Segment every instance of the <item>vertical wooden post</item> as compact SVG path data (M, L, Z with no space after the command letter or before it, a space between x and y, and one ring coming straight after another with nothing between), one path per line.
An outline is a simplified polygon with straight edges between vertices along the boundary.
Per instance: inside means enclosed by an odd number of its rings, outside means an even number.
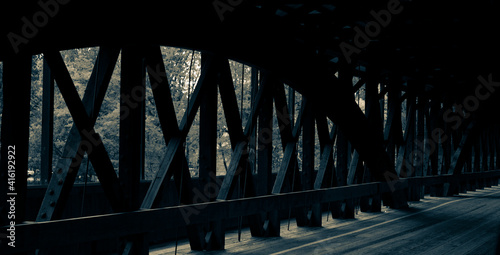
M22 54L10 59L6 59L3 66L3 105L1 133L1 147L0 180L2 183L0 186L4 188L0 193L1 203L0 201L1 222L2 226L9 225L12 220L7 218L10 207L8 200L15 200L15 210L16 216L15 223L19 224L25 220L26 208L26 203L28 160L30 106L31 68L31 55L26 55Z
M259 113L258 128L257 141L258 159L257 182L257 195L267 195L271 193L273 183L272 180L272 168L273 164L272 160L273 138L272 134L273 114L273 102L271 94L271 90L266 90L267 92L263 99L262 106ZM272 85L272 81L268 81L271 77L267 76L263 78L267 85Z
M484 171L488 171L489 166L488 162L489 148L489 138L488 134L487 129L481 131L482 148L481 155L481 170ZM491 187L491 184L488 178L483 179L483 180L485 187Z
M217 127L217 77L213 71L209 75L204 92L201 96L200 105L200 121L199 144L199 179L201 187L208 187L216 183L212 176L216 176ZM211 222L207 233L206 240L207 250L217 250L224 249L225 236L224 235L224 222ZM208 200L214 201L216 197L212 195ZM202 59L207 57L206 55L202 54Z
M471 146L470 153L470 172L475 172L475 161L474 157L476 145L476 141L474 141ZM477 188L477 179L474 179L470 180L470 191L475 191Z
M489 147L489 170L494 170L495 168L495 160L496 151L495 140L497 139L494 130L493 132L494 128L490 126L488 129L488 133L490 138Z
M444 132L443 137L447 137L445 138L442 144L443 149L441 169L440 174L448 174L448 170L450 169L452 153L452 147L451 143L452 129L449 123L443 122L443 128ZM436 185L437 191L437 196L446 196L449 184L440 184ZM444 110L451 109L452 103L450 99L446 97L444 106Z
M349 165L348 162L348 156L349 150L348 145L348 141L346 137L340 129L337 135L337 161L336 159L337 165L336 167L337 171L337 182L339 186L343 186L347 184L347 177ZM354 218L354 209L351 202L347 200L343 202L332 203L335 205L334 208L337 212L331 216L339 219L339 217L346 218Z
M500 169L500 133L500 125L496 125L494 126L495 140L496 153L495 158L495 169Z
M424 137L425 133L425 124L424 119L425 113L423 112L427 109L426 105L427 103L427 99L423 93L419 93L417 100L418 99L416 110L417 110L417 120L415 157L415 172L416 170L415 176L424 176L425 158L426 153L428 153L425 143ZM419 201L421 197L424 198L424 188L420 184L415 187L415 192L414 197L415 201Z
M430 107L429 115L429 119L427 129L427 134L431 141L434 145L433 149L429 155L430 167L429 175L437 175L439 168L438 169L439 157L440 145L441 143L439 135L441 134L441 130L438 126L439 119L440 103L439 96L435 95L430 99L429 109Z
M444 123L445 136L449 138L445 140L443 144L443 165L441 169L441 174L447 174L451 164L451 157L452 153L451 142L451 137L452 133L450 124L448 123ZM452 104L449 99L445 102L444 108L445 110L450 109L451 109L452 105Z
M378 73L375 67L368 67L365 87L366 107L366 115L368 119L370 127L375 129L382 134L383 126L383 119L380 113L380 106L378 98L378 81L377 77ZM361 211L366 211L379 212L381 209L381 199L380 195L374 195L376 196L362 198L360 202L360 207ZM369 182L374 181L368 168L365 165L364 178L364 182Z
M407 160L404 156L409 154L413 151L409 147L409 141L412 141L405 130L406 143L403 144L402 118L401 99L401 86L402 82L400 74L392 73L388 75L387 95L388 93L387 112L388 116L385 122L385 136L387 139L387 144L386 149L391 161L394 162L397 154L399 163L400 160L404 164L397 163L395 167L407 166L409 165ZM391 204L388 202L391 198L389 193L382 194L382 199L384 200L384 204ZM399 177L405 177L406 172L395 170ZM408 124L408 110L410 107L407 100L407 109L406 118ZM400 196L406 196L407 191L401 191ZM406 125L407 130L411 129ZM402 151L401 146L405 146Z
M320 157L319 168L317 172L314 184L314 189L319 189L332 186L332 172L327 170L332 169L333 160L332 155L332 149L333 145L328 126L328 123L325 115L319 112L315 112L315 116L317 125L318 139L320 147ZM312 212L312 216L319 220L321 225L322 213L322 208L321 204L313 205Z
M495 168L493 169L497 170L500 169L500 142L499 125L497 124L496 126L495 124L493 130L494 128L495 140L494 139L495 146ZM499 184L500 177L495 179L495 184Z
M267 89L263 95L262 104L259 114L257 134L257 149L258 157L257 162L258 166L257 175L257 195L259 196L271 194L273 186L272 170L273 164L273 142L272 130L273 118L273 104L272 89ZM270 236L280 236L280 223L278 215L279 211L273 211L262 215L262 219L267 219L264 223L263 231L266 231L261 235ZM269 74L264 74L262 77L262 86L275 86L277 81ZM277 109L277 114L283 114L283 112L278 112L284 109Z
M464 173L469 172L469 163L471 152L471 145L465 145L461 147L462 152L461 152L463 156L457 160L461 160L462 167L461 167ZM470 185L470 181L468 180L464 180L459 182L459 185L457 190L457 194L462 193L467 193L467 189L468 190ZM467 135L465 129L461 130L462 135L461 133L462 140L467 137L463 136Z
M302 147L303 158L302 159L302 175L301 177L303 190L309 190L313 189L314 179L314 168L315 146L315 128L314 105L313 103L304 110L303 124ZM309 223L310 226L321 226L321 215L314 214L310 210ZM320 206L320 204L312 206ZM317 209L313 210L317 212Z
M127 210L134 210L138 209L140 204L139 189L140 180L144 162L142 149L144 142L144 127L143 123L145 119L144 113L145 97L145 72L144 61L140 49L136 46L126 46L122 49L121 72L121 77L120 132L120 158L119 165L120 177L120 182L124 191Z
M494 169L496 170L500 169L499 167L500 163L500 157L499 138L500 138L499 131L499 127L498 125L494 125L493 130L493 132L495 136L494 143L495 149L495 153L494 158L495 156L495 162ZM494 185L499 184L499 182L500 178L495 178L494 181Z
M211 182L212 178L210 176L216 174L216 170L217 130L217 81L215 75L211 75L206 87L204 88L204 92L201 96L200 103L200 130L199 137L200 141L199 148L199 179L202 186L203 187ZM211 201L216 200L213 197Z
M143 53L138 45L128 45L122 48L121 62L120 117L119 177L121 187L124 192L125 210L130 211L139 209L142 197L140 195L140 181L144 166L144 141L145 101L145 69ZM144 236L130 236L125 250L130 249L130 254L147 254L148 246Z
M44 58L43 65L43 91L42 120L42 130L41 153L41 183L46 184L49 182L52 175L52 168L53 146L53 124L54 102L54 80L51 74L50 68Z
M384 115L385 109L385 93L380 93L379 94L380 115L382 120L382 128L384 128L385 118L385 113ZM384 85L386 84L381 82L379 85L380 91L381 92L384 90Z
M438 95L434 95L431 99L430 112L430 123L428 131L428 134L430 134L435 145L435 149L433 153L431 153L430 156L431 175L435 176L439 174L439 156L440 154L442 141L440 136L443 129L440 128L439 123L440 122L439 113L441 109L440 97ZM430 196L437 196L438 189L436 185L432 185L430 188ZM440 133L434 133L435 131Z
M146 48L146 63L152 90L165 144L169 144L170 140L180 135L175 110L173 103L168 79L163 61L163 57L159 46L150 46ZM181 204L193 204L193 188L191 182L191 178L183 146L180 146L175 155L172 164L170 168L173 173L176 187L180 196L177 202ZM187 228L187 233L192 250L203 250L204 246L201 236L200 225L189 225ZM165 194L169 183L169 182L164 182L162 189ZM156 198L160 206L166 199L162 200L160 195Z
M406 143L407 148L405 161L408 163L404 164L405 170L401 172L402 177L412 177L415 173L413 163L413 156L415 143L414 142L415 138L416 124L416 99L413 93L409 91L407 97L406 122L408 123L407 128L404 132L407 134Z
M339 129L337 136L337 182L340 186L347 185L347 178L349 167L349 157L351 152L349 148L349 142L346 135L346 131ZM339 71L339 82L341 86L344 86L343 89L348 89L350 93L348 94L354 102L354 95L352 92L352 79L353 75L351 66L344 62ZM333 211L337 210L338 212L331 216L333 217L354 218L354 203L352 199L351 199L338 203L333 203L334 207Z
M473 161L474 159L473 167L473 171L476 172L481 172L481 146L482 142L479 135L479 137L477 139L476 138L473 146L474 146L473 152L474 150L474 156ZM480 189L484 188L484 184L481 179L477 179L475 180L476 188Z
M289 87L288 90L288 107L290 115L291 123L294 123L295 121L295 91L293 88Z
M472 143L470 147L467 151L467 155L465 161L465 166L464 172L470 173L471 171L472 173L472 152L473 154L472 147ZM463 192L470 191L474 191L474 180L469 180L465 181L465 188L463 191Z
M388 133L387 152L393 162L394 162L397 149L401 143L402 139L402 135L401 112L401 101L400 80L398 76L392 73L389 78L388 85L388 89L387 112L388 116L385 128Z
M408 95L407 100L406 122L410 124L407 125L407 130L405 130L406 140L405 162L402 166L406 169L401 171L401 177L413 177L416 175L416 171L414 161L415 157L416 137L416 133L418 125L417 122L417 110L418 106L417 104L416 95L412 91L407 91ZM411 185L408 188L408 201L418 201L419 196L418 196L416 187Z
M251 132L251 135L249 143L249 159L248 157L249 164L251 168L251 173L254 174L257 172L257 155L256 148L257 140L256 130L257 132L257 127L255 126ZM253 108L255 104L256 96L258 91L259 77L259 71L256 67L252 67L251 72L251 93L251 108Z
M302 185L304 190L308 190L312 189L313 182L314 160L315 131L314 108L312 107L307 107L304 113L303 121L302 150L303 155L302 162Z
M455 164L458 166L455 171L463 172L462 171L463 167L463 163L462 162L458 162L459 160L464 162L463 157L459 157L455 163L454 161L454 157L455 153L457 150L466 151L466 149L459 148L459 145L462 139L463 131L464 133L465 127L468 125L462 125L457 129L452 130L452 144L453 142L452 151L452 156L450 168ZM462 185L462 184L458 182L456 183L450 183L450 184L448 188L448 196L458 195ZM461 152L462 155L465 152ZM449 172L450 175L452 173L450 172ZM451 169L447 170L451 171Z

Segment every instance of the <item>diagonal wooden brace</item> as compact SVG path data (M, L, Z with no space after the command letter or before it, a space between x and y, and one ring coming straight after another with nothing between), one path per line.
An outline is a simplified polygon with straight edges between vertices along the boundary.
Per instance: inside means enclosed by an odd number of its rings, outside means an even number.
M122 210L121 199L121 194L117 178L109 158L100 138L94 131L93 127L113 71L119 51L115 49L102 48L96 62L102 61L101 65L95 65L89 84L95 86L88 86L82 102L79 97L59 52L46 52L45 57L53 73L62 94L74 119L74 125L71 130L62 157L58 163L52 179L48 187L47 192L37 217L37 221L44 221L56 219L60 217L70 190L73 184L84 153L87 152L101 183L114 211ZM98 73L104 74L99 77Z
M192 99L184 116L180 124L178 136L172 137L167 144L167 151L161 162L160 167L154 178L142 203L141 208L151 208L164 182L167 178L169 171L171 165L177 152L182 145L187 135L195 117L200 104L200 100L202 89L207 81L207 76L209 72L212 72L213 66L212 59L214 58L210 55L206 55L208 56L202 60L202 68L201 75L192 96Z

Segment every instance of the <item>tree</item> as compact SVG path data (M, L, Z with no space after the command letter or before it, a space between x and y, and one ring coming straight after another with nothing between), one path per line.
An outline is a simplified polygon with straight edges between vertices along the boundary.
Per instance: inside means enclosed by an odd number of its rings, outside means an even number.
M186 49L169 47L161 47L162 54L169 83L178 124L185 113L201 72L201 52ZM120 87L120 79L121 65L119 57L95 125L95 129L100 135L114 167L118 172L119 149ZM145 179L152 179L159 167L165 152L166 148L149 80L146 75L145 142ZM40 158L42 91L43 55L33 56L31 112L30 119L30 150L29 169L40 169ZM80 96L82 98L93 69L99 48L83 48L64 51L61 54ZM251 111L251 68L235 61L229 61L240 115L245 126ZM56 85L54 100L54 157L53 161L54 167L61 155L70 129L73 124L73 120L61 95ZM221 100L219 98L218 105L217 174L224 174L231 158L232 150ZM193 174L197 174L199 149L199 119L197 116L186 139L186 155ZM280 159L283 155L278 128L274 128L274 149L276 169L279 165ZM76 181L84 181L87 168L88 160L84 158ZM89 178L94 175L93 167L89 165ZM298 99L296 109L300 109ZM278 121L274 120L276 126Z

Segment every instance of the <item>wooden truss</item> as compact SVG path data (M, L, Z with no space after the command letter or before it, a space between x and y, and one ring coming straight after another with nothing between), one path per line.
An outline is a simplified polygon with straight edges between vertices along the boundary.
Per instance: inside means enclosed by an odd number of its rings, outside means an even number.
M374 66L359 74L360 80L353 85L353 66L342 65L337 78L332 78L346 98L332 104L346 108L332 110L324 100L319 102L305 96L295 119L295 101L293 88L287 95L285 84L273 73L252 68L252 106L244 129L228 59L222 56L204 52L201 58L201 73L181 122L177 121L166 70L159 45L129 45L121 47L101 47L83 98L79 96L60 53L56 51L44 51L44 129L42 137L45 157L51 157L51 130L54 79L73 118L74 124L67 138L63 153L52 172L50 160L43 161L43 180L50 180L35 223L16 221L22 248L9 250L13 253L38 249L43 253L55 253L56 239L68 245L120 237L120 254L148 254L147 233L158 229L186 228L192 250L223 250L227 218L246 218L253 237L280 236L280 210L288 210L296 216L298 226L320 226L325 205L333 217L354 218L356 205L364 211L379 211L383 199L384 205L403 208L408 200L419 200L429 185L432 195L449 195L490 185L500 174L492 170L499 167L498 128L481 126L474 118L457 129L437 118L452 102L442 104L439 95L428 97L423 93L402 90L402 80L395 73L383 78ZM29 124L30 55L4 61L4 103L1 140L1 158L7 158L7 145L16 145L19 168L26 168ZM93 166L113 214L61 220L80 165L86 153ZM120 150L119 172L115 172L101 137L95 131L94 126L121 51ZM144 196L140 191L144 159L144 148L146 75L149 79L167 150ZM184 147L187 136L198 112L200 117L199 151L199 181L202 187L211 187L219 192L200 202L200 191L193 186ZM229 165L222 181L216 177L217 107L219 93L233 150ZM277 173L273 174L273 120L278 124L283 157ZM175 207L164 207L164 193L173 183L177 192ZM26 198L26 176L21 174L15 188L20 199ZM364 90L364 113L355 102L352 91L357 92ZM1 176L5 181L8 165L2 159ZM23 204L18 207L19 218L26 219ZM320 157L315 156L316 133L319 141ZM126 100L131 97L136 97L132 103ZM329 86L327 92L336 91ZM319 162L319 168L315 169L315 162Z

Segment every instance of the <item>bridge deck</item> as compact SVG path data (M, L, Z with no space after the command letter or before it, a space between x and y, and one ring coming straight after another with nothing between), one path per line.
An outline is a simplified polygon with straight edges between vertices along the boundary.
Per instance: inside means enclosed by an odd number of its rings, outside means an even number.
M297 228L295 222L291 222L289 232L287 228L287 221L281 221L281 237L269 238L252 238L248 229L242 229L241 243L237 239L238 235L236 230L226 234L226 250L209 252L208 254L495 254L500 224L500 186L495 186L452 197L431 197L427 196L419 202L412 202L409 210L394 210L384 207L381 213L358 213L355 220L330 219L326 223L326 214L323 215L323 228ZM152 248L150 254L156 255L167 254L173 254L175 247L174 242L165 246ZM191 251L187 240L181 240L178 247L178 254L205 254L207 253Z

